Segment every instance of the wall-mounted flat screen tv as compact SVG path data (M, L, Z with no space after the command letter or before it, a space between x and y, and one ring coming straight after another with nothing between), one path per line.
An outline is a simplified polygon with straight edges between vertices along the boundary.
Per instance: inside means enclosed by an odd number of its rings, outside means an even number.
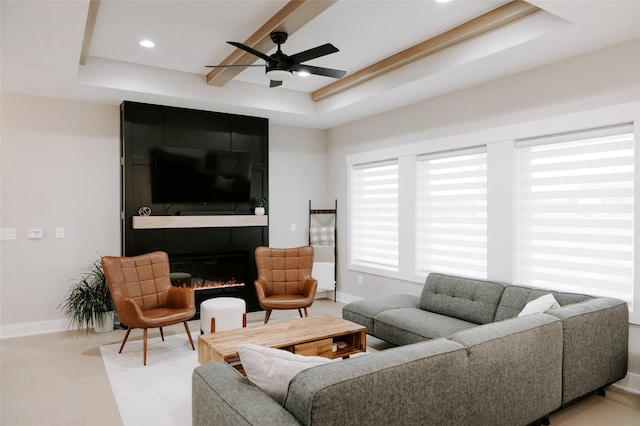
M199 203L222 202L250 202L251 164L251 155L247 152L239 152L180 147L157 147L155 151L155 156L153 174L153 203Z

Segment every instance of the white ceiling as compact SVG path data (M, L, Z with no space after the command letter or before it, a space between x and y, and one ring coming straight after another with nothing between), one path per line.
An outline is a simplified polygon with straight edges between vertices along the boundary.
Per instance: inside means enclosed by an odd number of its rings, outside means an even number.
M321 76L297 77L278 88L270 88L262 67L248 68L221 88L206 84L207 65L220 63L235 49L225 41L243 42L286 4L285 0L254 1L184 0L101 0L86 65L79 64L90 0L49 1L1 0L1 89L6 92L116 104L128 100L266 117L276 123L317 128L332 127L385 111L635 38L640 37L640 0L529 0L544 11L505 28L431 56L321 101L312 102L310 93L336 80ZM339 0L289 38L282 48L289 55L326 43L333 43L341 52L310 61L310 65L342 69L352 73L509 2L504 0L452 0L446 4L432 0ZM141 48L137 43L146 37L157 43L154 49Z

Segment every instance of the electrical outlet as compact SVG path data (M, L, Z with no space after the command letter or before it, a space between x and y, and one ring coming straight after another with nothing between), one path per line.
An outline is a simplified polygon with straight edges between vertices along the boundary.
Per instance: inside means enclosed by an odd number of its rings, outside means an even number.
M290 226L291 231L294 232L296 231L296 223L291 223Z
M56 227L55 232L55 234L56 238L61 239L65 237L65 231L64 227Z
M43 229L39 228L35 228L31 229L27 229L27 235L28 239L42 239L44 235L43 233Z
M358 275L357 278L358 284L362 285L364 281L363 278L363 276L362 275Z

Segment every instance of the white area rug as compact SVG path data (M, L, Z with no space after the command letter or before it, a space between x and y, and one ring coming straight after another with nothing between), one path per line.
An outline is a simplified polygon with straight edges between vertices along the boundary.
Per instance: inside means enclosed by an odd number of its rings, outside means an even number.
M192 424L191 393L192 372L199 364L197 358L197 339L199 332L192 333L196 351L192 350L185 333L166 336L164 343L159 337L148 340L147 357L147 365L143 366L142 340L130 340L137 336L130 336L121 354L118 353L120 343L100 347L103 360L124 425L139 426L147 425L162 426L186 426Z
M103 360L120 413L124 426L187 426L192 424L191 394L192 372L198 366L197 351L198 332L191 332L196 350L192 351L185 332L166 336L163 343L160 337L149 339L147 353L147 366L143 365L142 343L141 336L131 335L121 354L117 353L121 342L100 347ZM371 336L367 336L367 354L394 346Z

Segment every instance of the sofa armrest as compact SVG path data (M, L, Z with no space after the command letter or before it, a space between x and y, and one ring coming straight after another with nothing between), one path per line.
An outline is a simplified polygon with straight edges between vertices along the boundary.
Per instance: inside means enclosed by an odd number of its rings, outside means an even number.
M343 307L342 312L343 319L365 326L369 334L374 333L374 318L381 312L392 309L411 308L418 308L420 300L417 296L401 294L380 297L361 300L349 303Z
M563 405L590 392L597 390L625 377L627 371L629 326L628 319L628 306L624 301L612 298L595 298L586 301L549 310L545 313L561 319L563 324L564 355L563 366Z
M294 376L290 383L284 405L303 425L473 425L473 419L468 416L469 394L469 370L466 351L460 344L443 339L434 340L388 349L377 353L354 357L340 362L325 364L307 369Z
M213 362L196 367L192 375L192 425L197 426L204 425L299 425L296 419L279 404L247 379L239 374L235 369L225 362Z

